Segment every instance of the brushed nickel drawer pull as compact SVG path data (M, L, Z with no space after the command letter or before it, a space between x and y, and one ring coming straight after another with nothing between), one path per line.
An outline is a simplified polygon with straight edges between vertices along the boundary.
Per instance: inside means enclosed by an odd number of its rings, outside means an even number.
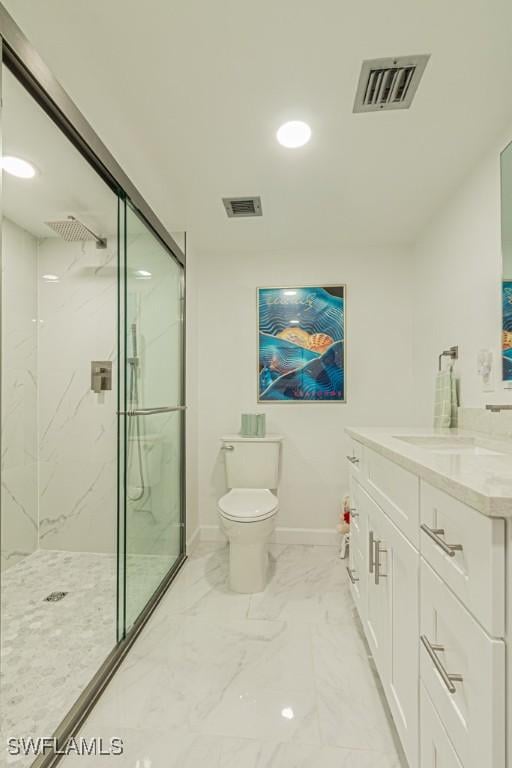
M354 570L347 566L346 569L347 572L350 580L353 585L359 581L359 578L354 576L353 573Z
M374 570L374 532L370 530L369 535L369 573L372 574Z
M426 635L421 635L420 639L448 691L452 694L456 693L456 688L453 682L463 682L463 675L448 673L436 654L445 650L444 646L439 644L431 644Z
M442 528L433 529L425 524L421 524L420 529L424 532L450 557L454 557L456 551L462 551L464 547L460 544L448 544L440 537L445 534L445 530Z
M380 570L381 566L380 557L381 553L385 553L388 551L385 549L381 549L381 540L375 540L375 575L374 579L375 585L380 585L380 578L386 578L388 574L383 574Z

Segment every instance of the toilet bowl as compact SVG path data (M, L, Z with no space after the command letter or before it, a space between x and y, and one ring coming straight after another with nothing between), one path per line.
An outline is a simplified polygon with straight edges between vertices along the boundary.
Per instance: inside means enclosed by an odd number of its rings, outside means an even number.
M275 526L278 509L278 499L269 489L234 488L218 500L218 509L222 528L229 541L229 585L232 590L241 593L261 592L265 589L268 569L268 553L270 538Z

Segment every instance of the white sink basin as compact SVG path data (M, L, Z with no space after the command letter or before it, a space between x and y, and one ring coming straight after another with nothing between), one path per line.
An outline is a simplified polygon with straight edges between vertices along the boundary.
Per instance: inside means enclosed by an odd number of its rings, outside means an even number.
M503 455L503 452L487 448L480 445L472 437L440 436L400 436L398 435L394 437L401 441L421 448L435 454L447 454L483 456L498 455Z

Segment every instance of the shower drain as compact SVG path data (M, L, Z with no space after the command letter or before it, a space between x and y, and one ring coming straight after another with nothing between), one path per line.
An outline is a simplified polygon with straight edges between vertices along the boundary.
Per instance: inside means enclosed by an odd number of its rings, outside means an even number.
M51 602L56 602L62 600L68 593L69 592L59 591L54 591L44 598L44 601Z

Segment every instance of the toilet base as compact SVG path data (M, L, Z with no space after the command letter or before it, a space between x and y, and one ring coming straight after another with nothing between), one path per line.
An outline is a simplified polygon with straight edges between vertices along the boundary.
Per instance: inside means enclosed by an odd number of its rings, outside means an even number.
M232 591L240 593L254 593L261 592L266 588L268 567L268 545L258 544L229 543L229 585Z
M222 526L229 540L229 585L232 591L245 594L261 592L266 588L268 573L270 536L275 526L275 522L273 518L251 523L241 523L227 520L221 517Z

